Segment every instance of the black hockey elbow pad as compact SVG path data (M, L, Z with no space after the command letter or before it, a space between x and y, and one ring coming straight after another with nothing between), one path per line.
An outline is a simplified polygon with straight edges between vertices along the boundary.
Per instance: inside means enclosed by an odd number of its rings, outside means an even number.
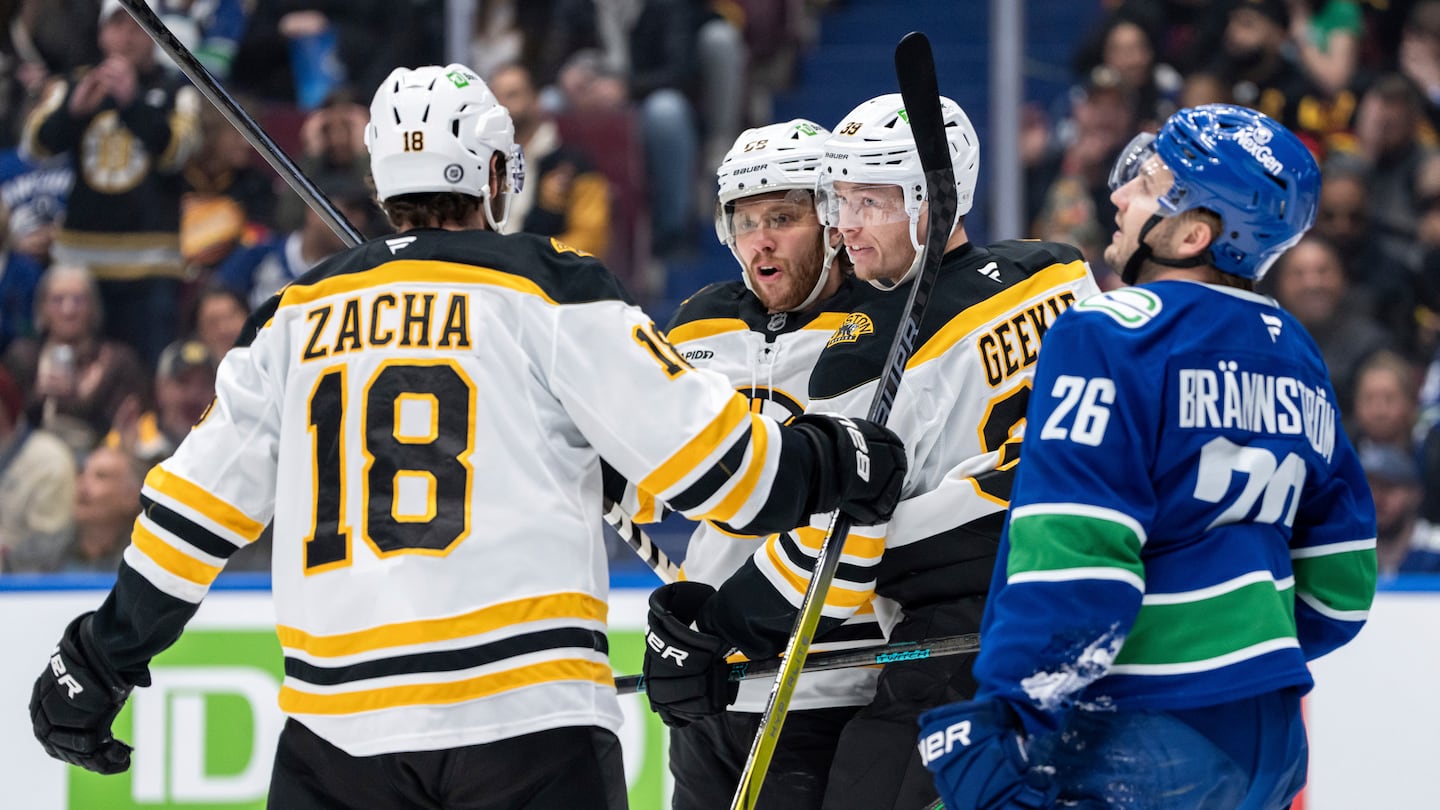
M865 419L822 414L803 414L787 426L801 432L811 441L816 453L815 473L811 480L811 514L838 509L852 519L856 525L875 525L889 520L900 497L908 463L903 444L897 435L885 427Z

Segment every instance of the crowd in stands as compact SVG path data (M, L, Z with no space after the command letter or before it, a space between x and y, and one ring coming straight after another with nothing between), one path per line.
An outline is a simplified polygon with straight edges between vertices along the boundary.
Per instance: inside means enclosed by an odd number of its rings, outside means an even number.
M15 0L0 11L0 312L0 572L112 570L136 512L145 470L173 449L210 400L216 368L253 307L346 243L266 166L229 122L198 94L115 0ZM1325 170L1316 228L1273 269L1264 286L1316 336L1380 506L1381 564L1386 574L1440 569L1440 0L1095 0L1102 20L1075 48L1070 89L1026 104L1021 143L1029 235L1077 244L1109 287L1119 284L1101 257L1115 221L1106 178L1114 159L1137 129L1152 129L1178 107L1223 100L1257 108L1300 132ZM655 301L663 288L663 261L693 252L712 203L714 167L739 131L770 120L769 98L787 85L831 0L483 0L469 4L470 62L513 116L529 174L506 227L551 236L606 259L641 304ZM367 185L366 101L393 66L445 62L447 0L149 0L150 4L363 236L389 232Z

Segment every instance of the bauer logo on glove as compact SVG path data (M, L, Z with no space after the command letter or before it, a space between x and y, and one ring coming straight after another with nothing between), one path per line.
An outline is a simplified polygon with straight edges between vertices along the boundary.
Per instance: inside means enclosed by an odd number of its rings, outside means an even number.
M932 761L951 752L957 742L962 746L967 747L971 744L970 736L971 724L969 720L964 720L947 726L944 730L932 733L922 738L919 746L919 750L923 763L928 766Z
M660 659L672 659L676 667L684 668L686 659L691 655L688 651L669 644L653 631L647 628L646 638L648 646L658 654Z

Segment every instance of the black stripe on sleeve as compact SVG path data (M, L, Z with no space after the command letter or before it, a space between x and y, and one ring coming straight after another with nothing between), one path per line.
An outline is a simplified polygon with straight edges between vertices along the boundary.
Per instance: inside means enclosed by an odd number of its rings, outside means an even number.
M149 518L162 528L203 552L221 559L227 559L240 548L225 539L150 498L142 495L142 507Z
M682 512L694 509L711 497L739 471L746 452L751 444L752 428L747 427L741 436L725 453L721 459L708 470L693 484L677 495L666 500L670 507Z
M786 648L798 611L774 587L759 570L752 559L747 559L740 569L724 582L717 594L704 603L697 625L702 631L718 636L737 647L750 659L778 656ZM828 634L844 620L822 616L815 634L816 638L829 638Z
M603 632L581 628L559 628L526 634L468 648L399 656L337 667L323 667L292 657L284 658L285 675L314 685L329 686L381 677L436 672L448 672L468 669L539 651L567 648L580 648L608 654L608 642Z
M879 626L878 622L871 621L863 622L847 622L825 633L823 637L817 636L816 643L854 642L859 641L879 642L884 641L884 635Z
M786 555L792 562L803 570L813 573L816 557L806 554L790 532L780 534L780 546ZM841 562L836 569L835 580L859 584L876 580L876 569L874 565L865 566ZM832 543L839 542L832 539Z

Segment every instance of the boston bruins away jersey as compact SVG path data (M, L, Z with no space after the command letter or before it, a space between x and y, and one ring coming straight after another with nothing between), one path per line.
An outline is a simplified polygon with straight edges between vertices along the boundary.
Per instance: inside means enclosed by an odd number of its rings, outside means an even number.
M805 411L811 371L822 350L852 309L864 298L882 294L869 285L847 277L836 294L801 313L770 313L741 280L709 285L684 302L672 320L667 335L674 346L691 364L723 373L751 403L751 408L785 422ZM699 524L689 540L682 569L684 578L719 586L756 551L763 538L736 535L711 522ZM877 671L866 667L802 674L790 706L798 710L868 703L873 694ZM884 639L872 608L865 604L842 626L834 629L811 649L821 651L881 643ZM763 712L770 684L762 678L742 682L732 711Z
M814 464L808 441L753 413L724 376L688 367L598 262L542 236L422 230L364 244L314 268L257 311L241 342L220 364L215 404L173 455L146 478L140 515L116 585L93 624L119 671L140 681L150 657L172 643L232 551L254 540L274 517L273 588L286 673L280 692L281 709L353 756L472 745L562 726L619 727L605 633L608 579L602 533L600 453L625 475L698 519L712 519L762 534L801 523L806 495L793 472ZM637 419L636 392L644 392L643 419Z
M888 525L852 528L822 612L820 635L846 619L878 593L905 608L985 594L998 545L1019 449L1037 352L1049 326L1062 310L1099 291L1086 263L1074 247L1048 242L1006 241L985 248L966 244L945 254L887 423L903 440L910 460L902 500ZM817 515L810 526L774 536L750 558L710 604L704 623L752 654L774 654L784 645L829 525L829 515ZM810 411L866 416L894 336L906 317L907 288L903 288L871 297L847 317L828 341L810 378ZM948 633L975 632L980 619L976 611L974 626L931 629Z

